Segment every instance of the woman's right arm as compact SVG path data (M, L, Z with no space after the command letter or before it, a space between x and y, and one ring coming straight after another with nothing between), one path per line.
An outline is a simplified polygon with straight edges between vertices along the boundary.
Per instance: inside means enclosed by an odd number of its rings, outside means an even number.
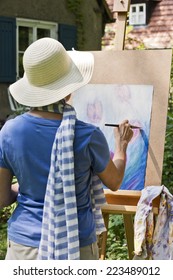
M109 161L104 171L100 173L97 174L105 186L106 186L113 191L117 191L120 186L123 180L124 176L125 169L126 163L126 152L128 144L133 136L133 132L128 121L126 120L122 122L118 128L114 128L116 146L116 150L113 159Z

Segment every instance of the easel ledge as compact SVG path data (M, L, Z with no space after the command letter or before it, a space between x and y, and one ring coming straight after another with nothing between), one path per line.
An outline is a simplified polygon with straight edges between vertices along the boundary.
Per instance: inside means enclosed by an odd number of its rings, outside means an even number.
M118 212L122 214L132 214L136 213L136 211L137 205L141 195L141 191L123 190L119 190L115 192L114 192L110 190L104 190L105 195L107 204L103 205L102 210L103 214L105 212L110 214L113 213L118 213ZM153 210L154 214L158 214L158 209L160 201L160 198L158 197L153 200Z

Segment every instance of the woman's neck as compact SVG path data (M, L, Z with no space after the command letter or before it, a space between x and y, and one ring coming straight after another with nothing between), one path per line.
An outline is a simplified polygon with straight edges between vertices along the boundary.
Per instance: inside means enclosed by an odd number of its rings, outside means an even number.
M39 111L34 109L28 112L28 113L33 116L47 119L57 120L61 120L63 116L62 114L51 112Z

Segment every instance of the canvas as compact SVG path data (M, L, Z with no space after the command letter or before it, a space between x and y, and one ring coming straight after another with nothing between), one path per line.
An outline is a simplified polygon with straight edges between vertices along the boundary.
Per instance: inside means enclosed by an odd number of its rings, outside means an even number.
M134 134L132 139L128 146L127 153L127 159L124 179L120 189L129 190L141 190L144 188L149 141L151 116L152 111L153 89L153 85L129 85L107 84L89 84L84 87L76 91L72 96L72 104L76 111L78 119L92 124L96 126L100 127L106 138L109 146L111 158L113 156L116 148L115 145L114 132L112 127L105 126L105 123L119 123L128 118L131 124L142 127L142 130L134 129Z

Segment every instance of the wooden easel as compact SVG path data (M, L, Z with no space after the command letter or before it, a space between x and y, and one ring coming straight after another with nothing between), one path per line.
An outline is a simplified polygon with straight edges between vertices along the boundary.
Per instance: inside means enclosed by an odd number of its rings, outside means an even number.
M122 214L123 216L126 236L127 242L129 259L133 259L134 243L133 215L134 215L136 211L137 204L141 195L141 191L128 191L120 190L116 192L111 192L113 191L106 190L105 195L107 203L106 205L102 207L102 211L105 223L108 230L109 216L111 214ZM126 29L127 13L129 10L130 0L114 0L114 4L113 11L117 13L117 26L115 42L115 50L124 50L125 35ZM107 232L102 234L101 246L100 251L100 259L103 260L105 259L106 249L107 236ZM158 212L159 199L155 199L153 203L154 213L157 214Z
M108 229L109 217L110 214L122 214L124 219L124 223L127 242L129 259L133 259L134 243L133 217L133 216L136 212L137 204L141 195L141 191L133 191L119 190L115 192L113 192L109 190L105 190L105 195L107 203L107 204L102 207L102 211L105 223L106 228ZM104 232L102 235L100 253L100 259L103 260L105 259L106 252L107 232ZM158 196L153 202L153 213L157 215L158 214L159 198Z

